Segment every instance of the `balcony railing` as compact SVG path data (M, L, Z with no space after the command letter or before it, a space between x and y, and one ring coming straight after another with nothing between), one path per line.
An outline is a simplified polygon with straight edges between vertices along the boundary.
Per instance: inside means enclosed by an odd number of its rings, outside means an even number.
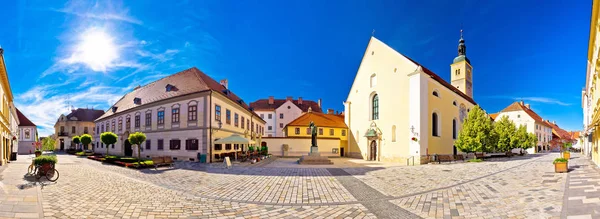
M57 136L69 136L69 133L67 132L59 132L58 131Z

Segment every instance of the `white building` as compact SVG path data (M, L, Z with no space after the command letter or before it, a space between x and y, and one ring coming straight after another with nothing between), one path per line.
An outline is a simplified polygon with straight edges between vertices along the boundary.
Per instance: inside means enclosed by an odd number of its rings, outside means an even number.
M265 121L249 109L248 105L240 98L228 89L228 81L223 79L220 83L214 80L194 67L158 80L142 87L137 87L132 91L125 95L100 117L96 121L96 133L112 132L118 135L117 143L109 146L102 143L99 134L94 135L95 151L101 153L106 153L108 147L109 154L129 156L137 156L137 149L126 140L131 132L144 132L147 138L142 147L142 157L169 156L176 160L184 160L195 161L202 155L207 155L207 161L210 162L224 153L230 153L244 150L244 146L227 144L223 145L212 143L217 140L236 134L247 138L258 137L264 134Z
M21 112L17 109L17 113L19 121L20 122L18 128L19 132L18 137L18 147L17 152L22 155L25 154L29 154L33 153L35 149L34 144L37 138L37 126L32 122Z
M322 113L321 104L321 99L317 102L309 100L303 100L301 96L295 101L292 96L285 99L275 99L272 95L267 99L260 99L254 102L250 103L250 107L262 118L266 121L265 137L285 137L284 128L287 124L302 115L302 113L308 112L311 107L313 112Z
M526 127L528 133L533 133L537 136L538 140L536 147L531 148L526 151L529 153L536 153L550 150L550 142L552 139L552 127L547 124L540 116L531 109L530 104L526 104L522 101L518 102L515 102L505 108L498 113L492 114L491 117L496 121L500 120L504 116L508 116L508 119L514 122L517 128L522 125Z
M583 121L583 126L584 128L581 134L584 140L580 142L582 153L587 157L591 159L592 155L592 135L594 127L590 127L590 123L592 120L592 116L593 108L591 105L591 98L588 94L587 90L585 88L582 92L582 99ZM588 63L588 77L590 73L590 66ZM587 82L591 83L591 80L587 80ZM586 84L586 87L592 86Z

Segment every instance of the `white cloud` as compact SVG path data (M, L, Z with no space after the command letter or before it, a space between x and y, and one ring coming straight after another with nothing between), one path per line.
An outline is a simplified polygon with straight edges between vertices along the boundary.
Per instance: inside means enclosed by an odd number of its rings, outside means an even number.
M549 104L554 104L564 106L568 106L573 104L566 103L552 98L538 97L524 97L520 98L514 98L512 99L519 100L529 101L542 103Z
M77 12L70 8L65 8L63 9L53 9L53 11L59 12L85 18L97 19L102 20L112 20L121 21L134 24L140 25L144 24L142 22L134 18L127 16L125 13L121 14L111 13L105 12L101 13L83 12Z

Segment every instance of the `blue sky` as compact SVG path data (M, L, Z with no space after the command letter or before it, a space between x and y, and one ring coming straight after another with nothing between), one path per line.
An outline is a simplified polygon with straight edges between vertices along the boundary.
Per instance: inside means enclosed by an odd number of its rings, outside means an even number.
M524 99L545 119L556 120L560 126L569 130L582 128L580 96L585 80L591 1L544 1L543 5L533 1L481 1L469 0L447 1L382 1L364 0L342 1L293 0L289 1L262 0L234 1L102 1L4 1L1 14L0 44L5 50L4 55L16 104L38 127L41 136L52 133L54 124L60 113L68 113L68 106L106 109L120 97L138 85L143 85L170 74L195 66L216 79L229 78L230 89L249 102L270 96L315 99L322 98L324 107L341 111L370 36L375 28L375 36L398 51L414 59L446 79L450 78L450 64L455 55L462 23L469 57L473 66L474 99L488 112L497 112L514 101Z

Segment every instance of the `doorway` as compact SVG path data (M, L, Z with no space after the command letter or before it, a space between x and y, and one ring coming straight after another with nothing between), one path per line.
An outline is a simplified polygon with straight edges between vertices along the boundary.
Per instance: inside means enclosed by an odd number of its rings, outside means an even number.
M455 146L453 146L453 155L457 155L457 147Z
M60 150L63 151L64 151L64 141L62 138L60 141Z
M340 149L340 156L343 157L344 157L344 149L342 146Z
M124 146L125 144L124 151L125 156L130 156L128 157L132 156L133 152L132 147L129 141L125 139Z
M370 153L369 160L374 161L376 161L377 149L377 144L375 140L373 140L372 142L371 140L370 149Z

